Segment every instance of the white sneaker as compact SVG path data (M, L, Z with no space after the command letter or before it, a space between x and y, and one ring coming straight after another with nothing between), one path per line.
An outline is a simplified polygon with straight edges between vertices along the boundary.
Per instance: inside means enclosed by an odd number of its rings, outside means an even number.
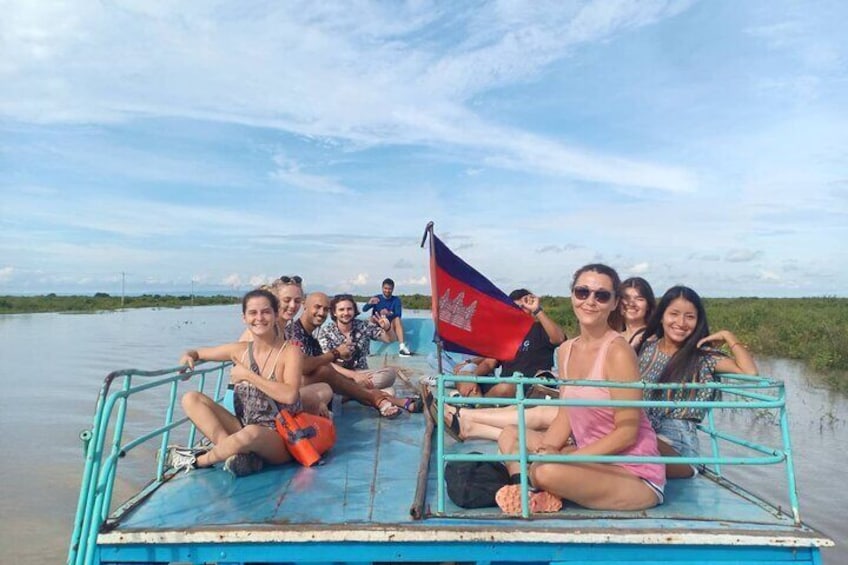
M183 470L187 473L196 467L196 458L200 453L195 449L176 446L169 446L165 458L165 465L179 471Z
M400 343L398 347L398 351L400 356L410 356L412 355L410 351L405 344L404 342Z

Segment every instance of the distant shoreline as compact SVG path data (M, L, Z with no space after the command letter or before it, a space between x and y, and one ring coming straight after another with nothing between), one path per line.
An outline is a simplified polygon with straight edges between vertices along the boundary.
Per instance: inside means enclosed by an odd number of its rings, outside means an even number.
M804 361L812 370L824 374L828 387L848 393L848 298L823 297L819 298L708 298L704 300L712 331L729 328L753 352L757 354ZM35 296L0 296L0 314L12 314L62 312L87 312L117 310L123 308L174 308L231 304L238 304L241 299L237 296L220 295L206 296L145 294L137 296L114 296L104 293L97 293L91 296L62 296L54 294ZM544 296L541 303L551 317L562 325L568 336L576 335L577 324L572 311L569 298ZM430 310L431 298L427 295L416 294L400 296L406 309ZM364 302L369 296L357 296L357 301Z

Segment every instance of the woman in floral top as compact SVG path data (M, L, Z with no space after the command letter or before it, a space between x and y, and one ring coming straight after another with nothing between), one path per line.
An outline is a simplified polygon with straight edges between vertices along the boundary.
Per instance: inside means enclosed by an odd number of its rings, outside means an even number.
M757 375L757 367L751 355L734 334L726 330L710 333L705 310L700 297L694 290L684 286L675 286L668 290L658 304L657 311L649 323L638 351L640 373L645 381L657 383L709 383L717 380L716 373L739 373ZM699 457L697 426L704 417L706 409L691 407L653 407L646 410L657 435L659 448L663 455ZM685 401L690 400L709 401L715 397L715 389L674 389L650 391L646 393L649 400ZM666 470L668 478L683 478L693 476L695 470L691 465L667 465ZM712 343L726 345L729 355L705 346Z

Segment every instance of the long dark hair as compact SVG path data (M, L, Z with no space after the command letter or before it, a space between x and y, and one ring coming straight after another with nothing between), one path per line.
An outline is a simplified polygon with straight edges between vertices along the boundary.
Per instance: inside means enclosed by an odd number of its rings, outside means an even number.
M250 291L245 294L242 301L242 310L245 314L248 301L253 298L263 297L268 299L270 303L275 316L279 313L279 300L275 294L268 290L263 288L259 288Z
M662 320L665 312L674 300L681 298L695 306L697 314L697 321L694 330L686 339L679 350L674 354L660 375L658 382L684 382L693 380L697 374L701 360L710 353L697 347L699 341L710 334L705 308L699 295L689 287L679 285L668 289L659 302L656 311L650 319L645 331L644 338L637 349L640 355L649 341L661 339L664 335Z
M648 281L641 277L631 277L626 279L621 283L620 288L623 300L623 294L625 289L630 288L636 289L640 296L645 299L647 306L645 316L646 325L648 323L657 306L655 295ZM626 329L623 315L621 309L624 301L620 301L619 307L611 316L615 321L614 330L623 331Z

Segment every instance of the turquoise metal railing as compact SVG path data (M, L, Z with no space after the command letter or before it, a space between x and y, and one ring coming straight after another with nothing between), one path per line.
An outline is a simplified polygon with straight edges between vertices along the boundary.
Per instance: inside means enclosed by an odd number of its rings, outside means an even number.
M194 371L184 372L184 367L155 371L144 371L129 369L110 373L106 378L98 396L92 427L80 433L85 453L85 462L67 563L71 565L89 564L94 561L97 534L106 523L111 505L118 461L138 446L161 435L156 477L146 491L154 490L165 480L164 457L171 430L188 422L187 418L173 420L179 383L197 378L197 390L204 392L207 385L207 375L214 374L216 378L211 396L220 402L223 398L225 380L224 371L232 363L216 363L206 366L198 364ZM141 392L164 386L170 386L168 405L163 425L123 444L129 397ZM189 446L194 443L196 429L192 423L189 433ZM111 440L107 439L111 428Z
M785 464L792 517L797 526L801 523L797 494L783 382L765 377L734 374L720 374L720 382L698 384L592 381L557 381L553 384L550 379L526 378L517 373L511 377L481 377L447 374L439 375L436 391L437 411L437 513L445 515L445 464L450 461L518 461L521 467L522 517L529 518L529 490L528 467L533 462L557 462L566 463L589 462L673 463L709 465L712 472L721 478L721 465L754 465ZM693 407L706 409L706 419L697 427L710 437L711 456L690 457L605 455L601 456L561 454L531 454L527 452L525 410L533 406L660 407ZM519 445L518 454L476 454L446 453L444 443L445 429L445 404L456 405L516 405ZM524 385L541 384L552 386L587 386L605 388L623 388L644 390L693 389L714 389L721 393L721 400L702 401L624 400L532 399L524 397ZM720 430L716 429L713 411L718 409L765 410L778 410L782 444L778 447L768 447ZM445 391L447 382L512 383L517 385L515 398L498 398L447 396ZM722 456L719 449L722 441L756 452L752 456L738 457Z

